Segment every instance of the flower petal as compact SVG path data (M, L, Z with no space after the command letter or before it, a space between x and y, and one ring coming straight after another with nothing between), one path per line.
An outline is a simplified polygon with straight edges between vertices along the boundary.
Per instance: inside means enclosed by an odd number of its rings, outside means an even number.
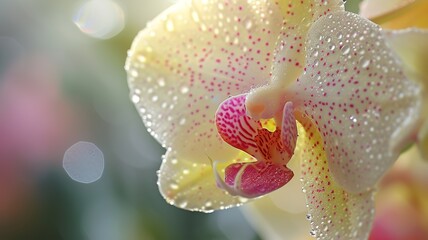
M297 140L297 135L298 137L297 130L296 119L295 119L293 106L292 102L287 102L284 107L283 114L281 132L281 141L282 141L285 148L291 159L292 155L293 156Z
M276 113L281 112L284 103L283 98L285 88L296 80L302 72L305 65L305 45L307 33L311 25L320 17L332 12L339 11L343 11L343 1L339 0L310 0L306 1L278 1L278 5L285 14L283 23L275 49L274 60L272 67L272 72L269 84L256 89L249 94L246 102L249 116L255 119L267 119L275 117Z
M385 28L392 29L399 29L403 28L412 27L428 28L428 16L426 13L428 10L428 2L425 0L366 0L361 3L360 8L360 13L363 17L368 18Z
M423 30L415 28L410 29L391 31L383 31L385 39L386 39L389 45L401 59L404 65L404 69L407 76L413 80L417 81L421 84L425 85L424 88L428 87L428 70L426 64L428 61L428 30Z
M280 131L276 129L272 132L262 127L261 121L256 121L247 116L245 103L246 99L246 94L230 97L221 104L216 114L216 123L219 134L223 140L233 146L246 152L256 158L257 162L249 163L235 163L228 166L225 170L225 182L222 181L219 174L215 173L218 185L233 195L237 195L248 198L252 198L267 194L283 186L290 181L294 173L285 166L291 158L293 154L297 138L297 133L296 122L293 111L293 105L289 102L284 106L282 127Z
M377 26L365 19L353 13L338 12L319 19L312 27L308 35L307 49L311 49L307 56L306 71L296 83L293 90L297 95L294 103L296 108L301 110L314 121L323 137L323 142L328 154L328 163L333 176L344 189L351 192L360 192L372 187L397 158L403 146L395 146L391 139L397 135L407 139L407 132L418 118L418 114L420 102L419 95L419 87L403 75L400 63L385 42Z
M246 94L242 94L228 99L222 103L216 113L216 123L218 132L224 141L234 147L244 151L257 158L263 158L263 155L260 154L256 139L258 132L262 127L260 122L252 119L246 115L246 108L245 106Z
M415 129L417 131L417 137L419 148L423 156L423 158L428 160L428 85L428 70L425 65L428 61L428 31L414 28L396 31L384 31L384 36L393 50L394 50L401 59L403 63L406 76L420 84L423 88L423 104L421 118L420 129Z
M258 232L262 239L277 240L291 239L292 240L314 240L309 234L310 225L308 220L306 220L305 213L290 213L277 207L276 203L272 200L270 196L266 196L243 206L242 208L244 215L256 231ZM282 187L281 189L276 192L282 191Z
M225 170L225 182L237 195L248 198L253 198L261 196L276 190L283 186L291 180L294 175L293 172L284 165L276 164L272 162L260 161L252 163L236 163L228 166Z
M369 234L374 213L374 191L370 191L359 193L351 193L342 188L333 178L329 170L329 165L323 143L323 139L321 134L312 122L308 121L298 130L304 141L299 141L298 145L303 143L302 147L306 147L301 159L303 184L309 210L307 217L311 222L312 228L311 234L318 239L324 239L328 240L335 239L367 239Z
M159 184L162 194L171 203L183 208L202 211L227 207L241 203L240 199L230 196L215 186L215 179L211 171L207 171L210 166L209 157L215 160L232 160L241 157L239 151L225 144L217 134L213 116L219 104L229 96L245 92L269 78L269 70L274 46L270 43L275 42L279 33L282 17L272 0L265 4L258 1L243 1L235 2L214 0L180 1L151 22L136 38L129 53L126 66L132 100L135 104L145 124L151 133L167 150L160 172ZM205 206L205 202L211 202L209 209Z

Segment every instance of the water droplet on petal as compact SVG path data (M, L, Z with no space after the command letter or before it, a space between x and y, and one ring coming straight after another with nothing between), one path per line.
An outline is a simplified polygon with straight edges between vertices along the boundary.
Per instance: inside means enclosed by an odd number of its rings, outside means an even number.
M247 20L245 23L245 27L247 30L251 29L253 25L251 20Z
M361 66L362 68L366 68L369 67L369 66L371 62L369 59L364 59L364 57L361 61Z
M131 99L134 104L136 104L140 102L140 97L138 95L134 94L135 95L132 95Z
M168 19L165 24L165 27L168 32L170 32L174 31L174 24L172 20Z
M348 45L344 45L341 50L342 50L342 54L345 55L349 54L351 50L351 49Z

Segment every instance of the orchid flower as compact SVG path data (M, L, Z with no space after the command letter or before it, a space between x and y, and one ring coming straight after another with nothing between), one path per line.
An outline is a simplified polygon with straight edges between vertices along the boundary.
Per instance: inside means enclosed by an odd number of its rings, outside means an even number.
M428 16L426 13L428 10L428 1L422 0L396 0L392 1L388 0L365 0L361 5L361 15L371 19L387 29L394 29L392 30L384 30L384 36L392 48L401 59L404 64L404 72L408 78L421 84L423 88L422 95L425 97L423 103L425 111L421 116L422 126L416 137L418 147L424 159L428 160L428 94L427 90L428 84L428 71L425 64L428 60Z
M137 36L129 52L126 67L132 99L149 131L167 150L160 169L158 183L162 194L169 203L184 209L207 212L240 205L253 198L265 195L287 184L295 174L301 176L312 227L311 234L320 239L365 239L368 235L373 215L373 196L375 184L396 159L404 146L409 142L419 111L419 86L405 77L399 61L386 42L378 26L355 14L344 11L343 2L338 0L242 1L196 0L178 2L155 19ZM298 154L300 158L300 166L292 172L287 163Z

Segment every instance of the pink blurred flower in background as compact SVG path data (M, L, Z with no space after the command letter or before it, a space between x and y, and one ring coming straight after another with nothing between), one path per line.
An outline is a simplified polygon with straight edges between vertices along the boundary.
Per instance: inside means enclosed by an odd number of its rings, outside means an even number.
M41 170L52 164L59 164L66 147L70 145L76 130L77 119L74 115L76 110L63 96L60 89L60 82L55 67L47 58L39 57L30 57L14 62L1 77L0 86L0 190L0 222L9 221L14 217L19 217L20 213L24 213L26 208L32 197L32 186L37 175L37 170Z

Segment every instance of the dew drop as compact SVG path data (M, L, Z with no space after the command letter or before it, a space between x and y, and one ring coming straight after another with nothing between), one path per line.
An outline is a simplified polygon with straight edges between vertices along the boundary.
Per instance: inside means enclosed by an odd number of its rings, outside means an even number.
M165 85L165 80L163 78L159 78L161 79L158 79L158 84L160 87L164 87Z
M200 21L199 14L195 11L193 11L191 15L192 15L192 18L194 22L198 23Z
M253 24L251 20L250 19L246 21L245 24L245 28L248 30L252 28Z
M362 59L361 62L361 66L362 68L366 68L369 67L369 66L371 62L369 59Z
M131 99L134 104L136 104L140 102L140 97L138 95L134 94L135 95L132 95Z
M169 19L169 20L166 21L165 26L166 30L169 32L175 31L174 30L174 25L173 21Z
M171 189L176 190L180 187L176 184L174 183L171 183L170 186Z
M183 94L185 94L189 92L189 88L187 86L183 86L182 88L181 86L180 92Z
M351 50L351 49L348 45L344 45L341 50L342 50L342 54L345 55L349 54Z
M186 119L185 118L181 118L179 122L180 125L184 125L186 123Z
M318 57L319 55L319 51L315 50L312 54L312 57Z

